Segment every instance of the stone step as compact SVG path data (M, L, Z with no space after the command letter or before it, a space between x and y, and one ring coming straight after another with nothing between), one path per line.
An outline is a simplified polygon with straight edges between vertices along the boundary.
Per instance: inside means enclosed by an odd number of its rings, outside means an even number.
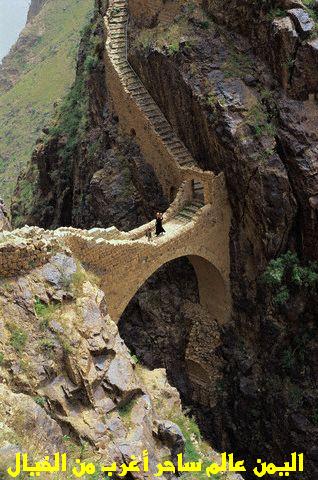
M121 69L121 72L120 77L123 83L125 84L126 81L132 78L134 78L134 75L129 65L127 65Z
M147 115L150 119L156 117L160 116L159 110L158 107L152 99L153 98L144 97L143 98L138 100L139 105L142 107L148 107ZM151 112L149 111L149 107L152 107L153 111Z
M200 210L203 206L204 208L204 202L201 200L197 199L193 199L192 204L198 206L198 207Z
M142 100L144 97L144 92L140 91L133 91L135 92L131 92L131 96L135 99L136 103L139 104L139 100Z
M125 62L125 61L127 62L126 56L122 54L120 55L114 54L112 57L113 61L116 62Z
M126 48L124 47L123 46L120 50L117 46L116 49L112 49L112 56L113 54L118 55L120 55L120 58L126 58Z
M184 211L186 210L184 210L180 211L177 215L177 217L181 217L188 220L189 221L193 219L193 215L186 212Z
M133 76L131 76L124 81L126 82L122 82L128 87L132 87L139 86L143 87L146 92L146 90L144 86L138 79L135 75Z
M138 92L138 90L142 89L142 92L145 94L147 94L147 91L143 85L143 84L135 82L135 80L133 79L130 80L132 81L124 83L125 86L132 92Z
M156 127L156 132L160 134L161 135L162 135L166 134L172 130L170 125L168 125L164 126L166 125L160 127Z
M141 83L137 82L134 82L127 84L127 88L131 91L134 91L142 89L142 91L146 94L147 92L145 88Z
M181 167L186 168L196 167L196 163L192 160L187 162L181 163L179 163Z
M119 68L119 69L122 68L127 65L127 66L129 65L127 60L125 57L124 59L117 61L114 62L115 66Z
M194 204L192 204L187 206L181 211L186 211L192 214L194 214L200 210L200 207Z
M124 39L122 40L126 41L126 37L125 33L120 30L118 33L113 32L112 34L112 38Z
M123 27L121 28L125 29L127 21L125 20L127 19L113 19L109 21L110 28L111 27L117 27L115 28Z
M195 163L193 159L189 159L185 161L178 161L178 162L182 167L186 167L195 166Z
M123 26L114 25L110 25L109 27L110 35L111 36L114 34L124 34L125 36L125 24L121 25Z
M128 80L131 78L136 77L136 75L129 64L128 64L126 69L123 69L121 73L121 77L123 81Z
M126 44L125 40L122 40L118 41L117 39L111 39L111 43L110 44L111 48L120 48L124 47L126 50Z
M175 153L175 157L176 155L180 160L191 159L192 157L188 151L184 149L182 150L181 150Z

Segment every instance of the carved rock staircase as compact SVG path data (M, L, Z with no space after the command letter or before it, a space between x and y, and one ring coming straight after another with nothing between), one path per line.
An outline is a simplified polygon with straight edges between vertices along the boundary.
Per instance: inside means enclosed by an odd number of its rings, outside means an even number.
M127 28L128 20L127 1L123 0L114 0L109 9L108 16L109 42L109 55L115 68L117 71L122 82L134 100L147 116L154 129L161 139L167 149L176 160L180 167L194 167L198 170L196 163L189 151L175 133L172 127L163 114L127 60Z

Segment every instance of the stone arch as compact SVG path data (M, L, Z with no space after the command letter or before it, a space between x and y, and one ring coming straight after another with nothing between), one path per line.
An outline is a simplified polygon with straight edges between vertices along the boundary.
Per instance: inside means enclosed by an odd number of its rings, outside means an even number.
M206 308L210 315L211 321L215 320L219 324L223 324L227 322L229 318L231 308L230 303L230 296L226 286L226 283L217 267L204 257L198 255L188 254L183 255L173 255L169 258L165 258L164 261L160 261L160 257L152 263L146 271L140 270L140 275L138 283L134 283L131 285L127 285L125 297L121 300L121 305L116 305L116 313L112 313L112 306L109 305L111 315L114 321L118 322L122 314L130 301L146 281L162 266L176 259L184 257L188 258L193 267L197 277L200 300L201 305Z
M197 278L201 305L208 310L213 320L217 321L218 324L224 324L228 319L230 306L226 289L226 285L222 276L218 269L209 261L204 258L197 255L189 255L188 257L195 270Z

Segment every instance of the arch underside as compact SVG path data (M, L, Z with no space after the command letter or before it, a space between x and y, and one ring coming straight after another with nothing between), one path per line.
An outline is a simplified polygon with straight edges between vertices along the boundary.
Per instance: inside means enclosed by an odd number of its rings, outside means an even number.
M109 312L113 320L117 323L130 301L146 281L162 266L174 260L184 257L188 258L193 267L197 277L200 300L200 304L208 311L212 322L215 321L219 324L225 324L229 319L231 306L229 289L224 280L218 268L208 260L202 256L190 253L185 255L174 255L160 263L160 256L154 260L144 272L140 269L140 275L138 283L133 282L129 285L128 281L129 273L127 276L127 282L125 286L125 293L122 295L119 304L117 295L112 295L114 291L107 293L107 279L103 288L106 294ZM116 283L115 278L111 281Z
M229 320L230 302L226 284L219 270L207 259L199 255L189 254L174 257L161 265L152 268L147 276L139 287L135 289L131 297L127 298L127 302L118 319L120 323L120 331L124 334L123 338L134 352L135 344L134 335L130 334L133 330L124 326L133 321L134 315L128 316L126 309L134 297L144 286L160 268L182 258L187 258L192 267L192 274L196 276L200 305L186 301L182 308L182 316L185 315L185 319L181 321L179 326L167 327L166 345L173 344L177 350L175 366L171 366L169 357L163 362L173 382L174 374L173 369L178 368L189 387L186 396L199 404L207 406L211 404L214 397L210 390L216 379L216 369L214 363L214 351L218 344L219 327ZM150 338L156 337L156 321L154 325L148 318L143 324L136 322L136 333L138 337L138 328L142 329L142 336L147 331ZM185 350L181 352L183 343L179 344L177 340L179 336L178 327L184 332L184 340ZM169 351L171 347L163 348L164 352ZM158 300L160 303L160 295L158 291ZM125 339L125 332L129 335ZM137 354L139 354L137 341ZM163 319L163 330L165 323ZM161 335L163 331L159 328Z

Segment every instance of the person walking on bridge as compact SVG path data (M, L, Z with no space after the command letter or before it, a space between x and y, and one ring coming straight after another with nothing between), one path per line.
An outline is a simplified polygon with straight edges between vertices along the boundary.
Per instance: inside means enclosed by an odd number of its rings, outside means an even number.
M162 224L163 222L163 214L159 212L157 212L156 217L156 236L158 236L165 233L165 229L164 229Z

